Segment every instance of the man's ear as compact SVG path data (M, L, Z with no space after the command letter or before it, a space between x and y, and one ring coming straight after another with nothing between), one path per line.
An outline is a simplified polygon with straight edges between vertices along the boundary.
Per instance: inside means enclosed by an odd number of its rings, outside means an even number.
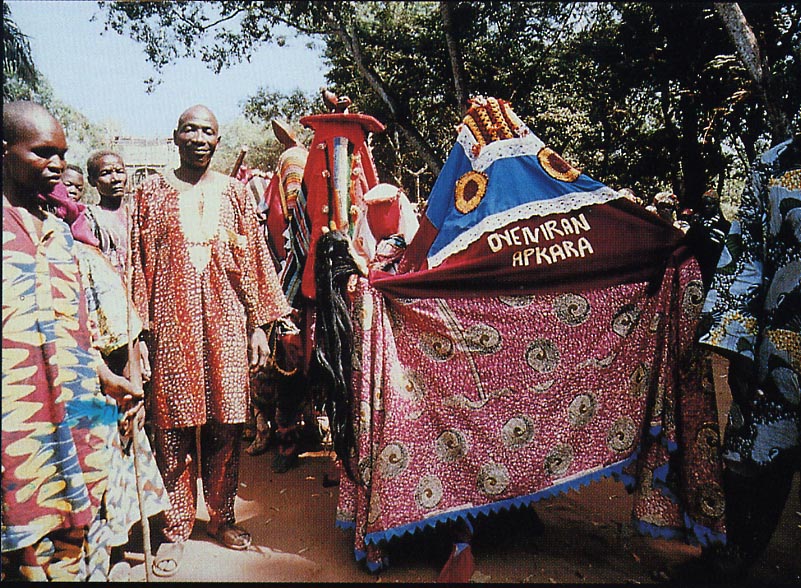
M94 179L89 175L85 175L86 179L90 186L95 187L96 187L96 179Z

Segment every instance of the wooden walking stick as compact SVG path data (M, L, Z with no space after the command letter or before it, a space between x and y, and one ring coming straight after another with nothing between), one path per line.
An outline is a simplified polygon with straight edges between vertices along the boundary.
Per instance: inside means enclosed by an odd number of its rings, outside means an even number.
M126 277L125 284L127 304L127 326L129 375L131 383L138 389L142 389L143 384L140 363L140 355L136 352L131 325L131 313L135 312L132 293L133 277L132 254L131 248L132 240L131 201L126 203L127 232L129 241L126 253ZM137 447L138 418L133 418L131 424L131 448L133 459L138 503L143 534L145 569L145 576L146 582L151 582L152 564L151 542L149 520L146 513L143 484L140 475L139 451Z
M247 145L243 145L234 164L232 171L230 173L230 177L236 177L244 161L246 155L249 149Z

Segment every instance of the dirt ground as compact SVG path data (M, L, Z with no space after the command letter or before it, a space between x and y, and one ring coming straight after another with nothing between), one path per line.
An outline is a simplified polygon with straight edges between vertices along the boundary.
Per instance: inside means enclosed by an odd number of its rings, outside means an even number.
M253 534L253 546L244 553L223 548L206 535L207 513L202 505L179 571L169 580L153 577L152 581L195 582L374 583L434 583L451 549L451 539L445 529L429 530L394 540L389 546L390 568L373 574L354 559L353 533L334 527L338 488L323 486L324 477L337 477L332 453L322 450L303 453L297 467L284 474L274 474L270 469L273 451L254 457L242 454L239 495L235 506L238 521ZM476 565L471 583L650 584L671 582L676 566L699 555L700 549L680 542L643 537L634 533L630 523L631 499L620 482L605 480L559 497L540 501L534 508L544 525L540 529L527 509L478 518L472 548ZM799 501L799 479L798 475L778 529L766 553L751 572L753 584L801 585L801 505ZM146 581L142 554L131 550L132 581ZM725 386L725 376L716 365L716 380ZM725 393L721 398L721 409L728 407Z

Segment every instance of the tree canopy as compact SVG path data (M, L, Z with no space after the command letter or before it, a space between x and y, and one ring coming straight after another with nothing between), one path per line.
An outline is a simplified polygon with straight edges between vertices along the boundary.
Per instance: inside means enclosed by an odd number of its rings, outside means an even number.
M704 190L714 186L724 193L735 189L748 162L779 135L767 114L771 107L797 128L799 121L799 74L801 5L787 2L743 3L742 13L760 50L760 64L767 74L764 86L754 80L715 5L702 3L552 2L436 2L266 1L225 0L214 2L100 2L108 27L140 42L157 70L176 60L194 55L216 70L249 58L259 45L286 41L277 31L290 27L322 46L329 71L326 77L332 91L352 97L356 110L376 116L388 129L372 141L381 179L403 184L410 196L415 194L415 179L420 179L425 197L448 152L468 96L487 95L509 100L534 132L579 168L613 187L629 186L646 198L663 189L673 190L686 206L695 206ZM315 97L281 96L267 88L247 101L243 109L252 120L278 111L299 117Z

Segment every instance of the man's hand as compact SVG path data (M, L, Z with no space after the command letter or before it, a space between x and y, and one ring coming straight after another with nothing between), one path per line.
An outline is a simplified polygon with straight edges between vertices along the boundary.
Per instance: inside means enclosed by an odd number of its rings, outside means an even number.
M149 351L147 345L143 340L139 340L137 347L139 354L142 380L144 384L149 381L151 377L151 370L149 358Z
M256 371L267 367L267 362L269 357L270 351L266 333L260 328L256 328L251 335L249 347L250 365L251 371Z
M114 374L103 361L98 371L102 390L105 394L114 399L121 410L127 411L144 398L144 394L142 388L137 388L127 379L121 376Z

